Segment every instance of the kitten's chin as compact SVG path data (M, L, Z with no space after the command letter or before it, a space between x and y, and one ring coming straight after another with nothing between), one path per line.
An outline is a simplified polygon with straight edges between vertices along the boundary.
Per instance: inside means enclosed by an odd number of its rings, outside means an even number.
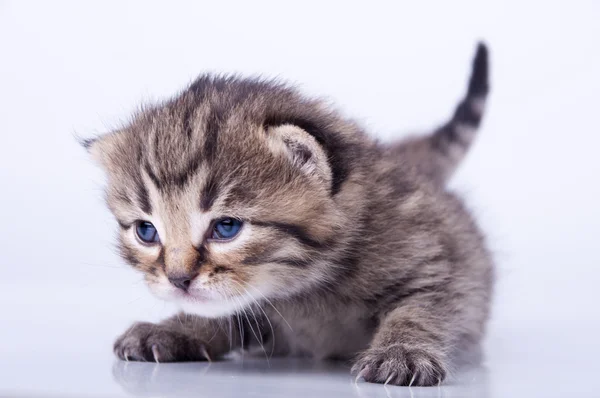
M250 305L251 299L241 296L243 297L236 297L235 300L198 300L191 297L185 297L179 298L175 301L181 308L183 312L210 318L217 318L231 315Z
M177 291L173 292L158 291L151 289L156 296L161 299L167 301L172 302L180 307L183 312L199 315L204 317L215 318L221 317L233 314L245 306L246 300L242 297L237 297L233 299L226 300L220 297L211 297L201 294L185 293Z

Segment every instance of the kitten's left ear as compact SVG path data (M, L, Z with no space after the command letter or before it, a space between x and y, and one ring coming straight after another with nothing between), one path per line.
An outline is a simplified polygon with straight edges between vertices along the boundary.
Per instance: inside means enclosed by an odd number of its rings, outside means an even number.
M267 128L267 133L270 143L271 148L276 152L283 153L292 163L297 168L304 173L308 175L319 179L328 186L331 184L332 175L327 156L322 147L317 142L314 137L296 125L287 124Z

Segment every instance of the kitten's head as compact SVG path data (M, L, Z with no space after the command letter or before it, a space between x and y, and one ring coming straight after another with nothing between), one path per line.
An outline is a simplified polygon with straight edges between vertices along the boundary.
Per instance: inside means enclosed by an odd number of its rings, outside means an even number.
M318 102L305 99L293 90L280 85L253 80L203 76L175 99L142 111L126 127L85 143L90 153L105 169L108 176L107 201L120 226L120 247L123 258L143 273L152 292L161 298L178 302L185 310L207 316L223 316L266 297L286 297L330 281L335 276L330 261L324 261L329 250L334 251L350 228L342 203L345 195L353 195L358 187L351 182L356 172L353 163L361 146L362 136L352 124L345 121Z

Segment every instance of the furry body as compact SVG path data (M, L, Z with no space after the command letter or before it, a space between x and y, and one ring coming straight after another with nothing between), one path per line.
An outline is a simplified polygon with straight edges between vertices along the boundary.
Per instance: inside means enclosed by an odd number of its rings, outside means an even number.
M357 124L344 118L321 102L305 98L285 85L256 80L203 76L172 100L140 112L127 127L85 143L96 160L106 169L109 179L106 199L121 227L120 244L123 258L144 274L151 290L159 297L180 303L185 313L155 325L136 323L115 342L115 353L122 359L166 361L200 360L220 357L237 348L259 346L269 355L295 355L352 360L354 373L369 381L408 385L435 385L445 378L457 354L478 344L485 330L493 281L493 265L483 237L461 200L445 189L445 183L466 152L478 127L487 93L487 50L480 44L467 94L450 121L430 135L384 145L367 136ZM244 221L237 238L224 242L207 239L215 220L225 216ZM153 223L161 239L158 244L144 245L135 237L135 225L141 220ZM168 282L185 278L187 285L183 290Z

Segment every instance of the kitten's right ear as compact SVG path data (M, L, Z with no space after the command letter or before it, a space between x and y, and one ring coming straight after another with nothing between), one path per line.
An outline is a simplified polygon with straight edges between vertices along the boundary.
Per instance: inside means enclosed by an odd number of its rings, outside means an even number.
M98 138L81 139L81 138L78 140L81 146L89 153L91 148L93 145L98 139Z
M94 161L105 168L108 168L111 155L117 149L119 132L112 132L114 133L109 133L93 138L79 140L80 143L91 156Z

